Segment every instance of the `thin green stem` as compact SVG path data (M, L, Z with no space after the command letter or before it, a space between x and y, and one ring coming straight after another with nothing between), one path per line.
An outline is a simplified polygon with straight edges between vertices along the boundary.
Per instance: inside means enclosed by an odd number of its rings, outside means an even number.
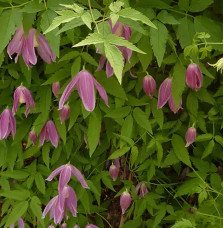
M47 7L46 0L44 0L44 4L46 11L47 9Z
M91 15L93 21L96 27L97 32L100 33L100 31L99 30L96 22L93 15L91 4L90 0L88 0L88 3Z
M171 9L166 9L168 10L182 15L188 16L193 18L195 17L189 14L185 13L175 10Z
M18 8L27 4L31 2L29 1L24 3L23 3L19 5L17 5L15 6L10 3L11 7L0 7L0 9L5 10L3 9L7 9Z
M109 226L110 227L112 228L112 226L107 219L98 213L96 211L96 214L102 218Z
M199 215L211 217L222 220L223 218L223 217L216 216L204 213L197 211L196 210L196 214L200 214Z

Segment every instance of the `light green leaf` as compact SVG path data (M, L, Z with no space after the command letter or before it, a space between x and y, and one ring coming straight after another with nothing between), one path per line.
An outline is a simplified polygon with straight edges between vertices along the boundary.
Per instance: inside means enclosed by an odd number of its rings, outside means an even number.
M86 52L82 52L81 55L81 56L84 60L92 65L96 66L97 67L98 67L98 63L96 61L90 54Z
M36 196L33 196L30 203L30 207L33 214L33 215L37 217L40 223L43 227L45 227L44 224L44 219L42 219L42 212L41 203L40 199Z
M49 169L49 161L50 157L49 159L50 148L48 144L45 144L42 148L42 157L44 162Z
M130 160L131 166L132 168L133 166L136 161L138 157L138 148L135 146L133 146L131 150Z
M195 225L194 227L190 220L182 218L182 220L181 221L177 221L171 228L195 228Z
M108 44L110 43L105 42L104 45L105 49L105 53L106 57L110 63L119 82L121 85L122 79L122 73L124 65L124 60L122 54L119 49L115 46Z
M39 190L41 193L45 194L45 182L41 174L42 173L36 173L35 176L35 182L36 186Z
M122 107L115 109L114 109L108 112L105 116L106 117L112 118L114 119L119 118L123 118L127 116L131 110L131 107L129 106L124 106L126 107Z
M157 17L159 21L160 19L160 21L165 24L169 24L174 25L179 24L179 21L175 19L172 15L173 14L168 13L166 10L162 10L158 15Z
M81 17L82 20L90 30L91 28L92 18L90 12L89 13L88 11L84 13Z
M118 1L111 3L109 6L109 8L111 11L116 13L120 11L122 6L124 5L124 3L120 1Z
M213 135L208 133L207 134L203 134L196 137L196 142L198 142L210 140L213 138Z
M4 192L0 194L3 197L5 197L9 199L19 200L23 201L30 197L30 192L26 190L12 190L10 191Z
M210 5L215 1L213 0L191 0L191 3L189 9L190 12L200 12L204 10L210 6L208 5Z
M223 137L222 137L218 135L215 136L215 141L221 145L223 148Z
M185 143L183 139L178 135L174 134L172 138L172 145L175 153L178 159L190 167L191 167L191 164L188 151L187 150L185 147Z
M154 54L155 55L159 66L161 66L166 48L166 43L168 39L168 31L166 27L161 23L157 21L153 23L157 26L158 29L151 28L150 35L151 35L150 40L151 44Z
M108 159L111 160L118 158L122 156L127 153L130 149L130 147L124 147L114 152L110 155Z
M157 109L157 101L156 99L152 99L151 104L152 112L153 116L158 124L159 124L159 125L162 130L164 119L164 117L162 109Z
M128 7L129 8L122 9L122 10L118 12L119 16L126 18L132 19L132 20L136 21L140 21L145 24L153 28L158 29L155 27L157 26L153 24L148 17L147 17L140 12L132 8Z
M215 145L214 140L211 140L205 149L203 155L202 154L202 159L203 159L212 153L214 146Z
M42 86L40 92L40 108L42 121L46 121L48 117L49 111L50 113L51 100L52 92L50 87L48 86Z
M83 40L77 44L72 47L78 47L87 45L96 44L103 43L104 41L104 36L103 38L102 34L94 33L89 34L84 40Z

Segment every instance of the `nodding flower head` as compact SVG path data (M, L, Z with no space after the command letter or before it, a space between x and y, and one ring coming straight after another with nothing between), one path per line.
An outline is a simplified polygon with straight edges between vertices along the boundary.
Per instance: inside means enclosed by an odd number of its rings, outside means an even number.
M126 191L122 193L120 199L120 205L122 210L122 214L125 214L125 212L129 207L131 203L132 199L130 193L129 195L128 191Z
M58 98L59 97L58 93L60 89L60 82L54 82L52 85L52 91L55 97Z
M12 112L15 116L15 114L18 108L18 104L21 103L21 104L24 103L26 104L26 108L25 115L27 117L29 113L30 109L29 108L30 105L34 110L35 108L35 104L33 99L32 94L27 88L21 85L22 86L17 87L14 93L14 100L13 105Z
M33 145L35 145L35 144L37 140L37 135L35 131L33 129L31 132L30 130L29 137L29 138Z
M186 74L186 82L188 86L196 91L200 89L202 85L203 78L200 68L197 64L193 63L192 63L187 67Z
M194 127L190 127L187 131L185 136L186 142L186 146L184 147L188 147L189 146L195 141L196 137L196 129Z
M70 106L68 105L64 105L60 111L60 118L61 124L69 117L70 111Z
M141 198L142 198L149 192L147 187L145 183L143 182L139 182L141 183L138 183L135 189L135 193L140 195L138 196Z
M172 78L166 78L162 83L160 86L158 96L158 101L157 108L161 108L167 103L171 96L171 90L172 82Z
M18 222L18 227L20 228L24 228L25 226L24 222L22 218L20 218L16 221ZM14 224L12 224L11 223L10 228L14 228Z
M108 106L108 101L107 94L105 90L96 80L88 71L84 70L82 70L75 76L67 86L64 91L59 102L59 109L62 109L65 103L71 94L72 91L75 85L77 86L77 89L80 97L86 110L89 111L93 111L95 107L95 95L94 86L97 89L101 97L104 101L107 106Z
M173 99L172 95L171 95L169 100L168 101L169 107L174 114L176 114L181 108L182 110L182 100L180 100L180 103L178 107L176 109L175 107L175 103Z
M109 169L109 171L110 175L114 182L115 180L116 182L117 177L118 179L119 172L119 168L113 164L112 164Z
M153 77L149 75L150 76L145 76L143 79L143 88L145 93L151 97L152 97L156 90L156 82Z

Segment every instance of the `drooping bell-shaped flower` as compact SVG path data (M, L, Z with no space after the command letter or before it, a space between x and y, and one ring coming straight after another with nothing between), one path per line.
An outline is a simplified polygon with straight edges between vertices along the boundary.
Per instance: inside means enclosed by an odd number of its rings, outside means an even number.
M65 186L61 192L60 193L60 194L51 199L47 205L46 206L43 212L42 218L46 218L45 217L48 212L50 212L50 219L54 218L54 222L55 224L59 224L61 223L63 218L66 216L66 212L65 209L67 209L71 212L73 216L76 216L77 214L77 199L75 191L69 186Z
M52 225L51 225L49 226L47 227L49 228L56 228Z
M38 34L37 39L38 44L37 47L37 51L40 56L46 63L50 64L52 60L54 63L56 60L56 56L52 50L44 36L42 34Z
M75 85L77 86L77 89L80 97L86 110L89 111L93 111L95 107L95 95L94 86L95 86L99 93L101 97L104 101L107 106L108 106L108 101L107 94L105 90L96 80L88 71L84 70L82 70L75 76L67 86L64 91L59 102L59 109L62 109L65 102L66 102L70 95Z
M139 182L141 183L138 183L135 189L135 193L140 195L138 196L141 198L142 198L149 192L147 187L144 182Z
M186 142L186 146L184 147L188 147L189 146L195 141L196 137L196 129L194 127L190 127L187 131L185 136Z
M6 110L5 108L0 116L0 139L6 138L5 139L9 136L10 132L11 133L13 138L14 138L16 131L16 122L15 118L10 109L6 108Z
M65 223L64 222L61 226L61 228L67 228L67 224Z
M167 103L171 96L171 92L172 78L166 78L162 83L160 86L158 96L158 101L157 108L161 108Z
M217 71L221 70L220 71L222 74L223 68L223 58L221 58L214 64L210 64L209 62L209 65L214 67L217 68Z
M61 192L65 186L70 180L71 176L75 176L78 180L84 189L85 188L89 188L85 180L83 175L81 173L77 168L70 164L66 164L59 167L51 173L49 177L45 180L50 181L53 179L53 178L59 174L60 174L59 181L58 189L60 193Z
M86 228L98 228L98 226L91 224L89 224L84 227Z
M179 105L178 108L175 108L175 103L173 98L172 95L171 95L168 101L169 107L174 114L176 114L181 108L182 110L182 100L181 100Z
M59 97L58 93L60 89L60 82L54 82L52 85L52 91L55 97L58 98Z
M46 123L42 129L40 133L39 139L40 143L40 147L41 146L43 145L45 140L47 141L51 141L52 145L56 148L58 145L59 140L60 138L57 130L55 125L52 120L50 120L47 122Z
M27 88L22 85L18 87L17 87L15 91L14 92L14 98L12 112L15 116L15 114L18 108L18 104L21 103L21 104L24 103L26 104L26 108L25 115L27 117L29 113L30 109L29 108L30 105L34 110L35 108L35 104L33 99L32 94Z
M129 195L128 191L126 191L122 193L120 199L120 205L122 210L122 214L125 214L125 212L129 207L131 203L132 199L130 193Z
M197 64L193 63L192 63L187 67L186 74L186 82L188 86L196 91L197 91L201 88L202 84L203 78L200 68Z
M63 109L60 109L60 118L61 124L69 117L70 113L70 106L69 105L65 105L61 108Z
M80 226L78 225L76 225L72 228L80 228Z
M22 218L20 218L16 221L18 222L18 227L20 228L24 228L25 226L24 222ZM14 228L14 224L12 224L11 223L10 228Z
M33 145L35 145L35 144L37 140L37 135L35 131L33 129L31 132L30 130L29 137L29 138Z
M145 76L143 79L143 88L145 93L151 97L152 97L156 90L156 82L153 77L149 75L150 76Z
M109 171L110 175L114 182L115 180L116 182L117 177L118 179L119 172L119 168L117 167L113 164L112 164L109 169Z

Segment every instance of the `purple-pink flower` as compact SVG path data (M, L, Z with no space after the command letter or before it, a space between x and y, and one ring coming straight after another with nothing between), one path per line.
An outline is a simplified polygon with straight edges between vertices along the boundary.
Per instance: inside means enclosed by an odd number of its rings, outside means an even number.
M0 139L6 138L5 139L9 136L10 132L11 133L13 138L14 138L16 131L16 122L15 118L10 109L6 108L6 110L5 108L0 116Z
M147 187L144 182L139 182L141 183L138 183L135 189L135 193L140 195L138 196L141 198L142 198L149 192Z
M54 82L52 85L52 91L55 97L59 97L58 93L60 89L60 82Z
M104 101L107 106L108 106L108 101L107 94L105 90L96 80L88 71L84 70L82 70L75 76L67 86L64 91L60 99L59 104L59 109L62 109L65 103L71 94L72 91L75 85L77 86L77 89L80 97L86 110L89 111L93 111L95 107L95 95L94 86L95 86L99 93L101 97Z
M89 188L85 180L83 175L81 173L77 168L70 164L66 164L59 167L51 173L51 175L45 180L50 181L53 179L53 178L59 174L60 174L59 181L58 189L60 193L66 185L70 180L71 176L75 176L78 180L84 189L85 188Z
M33 29L33 28L29 30L28 37L26 37L23 27L19 27L21 28L17 28L15 34L13 38L9 43L7 49L8 54L11 59L13 54L16 54L15 61L16 62L18 61L18 57L21 53L23 58L23 59L27 66L29 67L36 64L37 62L37 58L35 52L35 47L37 48L37 52L38 52L40 56L45 62L50 63L54 61L55 63L56 57L45 38L42 34L36 35L36 29Z
M108 20L108 22L110 25L112 34L117 34L115 35L120 36L127 40L129 40L132 32L131 28L120 23L121 22L116 22L116 23L113 28L112 25L111 20ZM130 61L131 55L132 55L132 51L131 50L127 48L122 46L118 46L119 50L122 52L124 60L126 61ZM106 68L106 73L107 77L111 77L113 74L113 69L109 61L107 59ZM105 56L101 56L99 63L99 67L98 67L97 71L102 70L106 61L106 57ZM97 53L100 53L98 50Z
M178 107L179 108L175 108L175 103L173 98L171 94L169 101L168 99L168 101L169 107L174 114L176 114L181 108L182 110L182 100L180 100L180 103Z
M200 89L202 85L203 78L200 68L197 64L193 63L192 63L187 67L186 74L186 82L188 86L196 91Z
M29 107L30 105L34 110L35 108L35 104L33 99L32 94L27 88L21 85L22 86L17 87L15 91L14 92L14 100L13 105L12 112L15 116L15 114L18 108L18 104L21 103L21 104L24 103L26 104L26 109L25 114L26 118L28 115L30 110Z
M145 76L143 79L143 88L145 93L151 97L152 97L156 90L156 82L153 77L149 75L150 76Z
M56 148L58 145L59 140L60 138L57 130L55 125L52 120L50 120L47 122L46 123L42 129L40 133L39 139L40 143L40 147L41 146L43 145L45 140L47 141L51 141L52 145Z
M188 147L189 146L195 141L196 137L196 129L194 127L190 127L187 131L185 136L186 142L186 146L184 147Z
M56 224L60 224L65 216L66 217L66 210L64 209L68 209L71 212L73 216L76 216L77 214L77 199L75 191L69 186L65 186L62 191L58 195L51 199L47 205L46 206L43 212L42 218L46 218L45 217L48 212L50 212L50 219L54 218L54 223Z
M99 227L93 224L89 224L84 227L86 228L97 228Z
M172 82L172 78L166 78L162 83L160 86L158 96L158 101L157 108L161 108L167 103L171 96L171 90Z
M17 222L18 222L18 227L20 228L24 228L25 226L24 222L22 218L19 218ZM10 228L14 228L14 224L12 224L11 223Z
M60 111L60 118L61 124L69 117L70 111L70 106L68 105L64 105Z
M120 205L122 210L122 214L125 214L125 212L129 207L131 203L132 199L130 193L129 195L128 191L126 191L122 193L120 199Z
M29 138L33 145L35 145L35 144L37 140L37 135L35 131L33 129L31 132L30 130L29 137Z
M118 179L119 172L119 168L113 164L112 164L109 169L109 171L110 175L114 182L115 180L116 182L117 177Z

